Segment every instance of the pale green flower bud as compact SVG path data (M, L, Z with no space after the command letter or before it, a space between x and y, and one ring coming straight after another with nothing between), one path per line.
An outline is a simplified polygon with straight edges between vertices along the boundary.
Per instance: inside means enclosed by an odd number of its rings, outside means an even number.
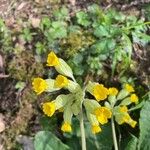
M130 99L130 97L128 97L124 99L120 104L121 105L130 105L132 103Z
M125 97L129 95L129 92L127 90L123 89L118 93L117 100L120 100L125 98Z
M48 87L47 87L45 91L49 92L53 92L59 90L61 88L56 88L55 85L55 80L53 79L47 79L45 80L46 82Z
M77 83L70 80L69 79L69 83L67 87L66 87L69 91L73 93L77 92L80 88L80 85Z
M61 74L65 76L70 77L73 79L74 79L72 69L70 67L63 59L59 58L59 65L55 66L55 69Z
M67 105L64 109L64 115L63 113L64 122L66 122L70 124L71 124L71 122L73 114L71 108L72 107Z
M89 113L94 113L94 111L97 107L98 108L102 106L96 101L92 99L85 99L85 101L83 103L86 109Z
M59 109L65 106L67 102L71 100L71 94L65 95L66 94L62 94L60 95L54 100L56 107L56 109Z

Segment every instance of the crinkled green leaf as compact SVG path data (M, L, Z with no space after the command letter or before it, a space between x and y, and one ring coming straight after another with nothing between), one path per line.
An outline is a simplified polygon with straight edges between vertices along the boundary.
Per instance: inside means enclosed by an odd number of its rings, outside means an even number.
M50 132L46 131L41 131L37 133L35 137L34 146L35 150L69 150L70 148L68 146L61 142L62 141L55 136L55 135Z
M140 116L139 125L140 123L140 131L139 142L138 146L139 150L149 150L150 148L150 114L149 116L150 112L150 99L146 101L141 111Z
M77 20L78 23L86 27L91 24L90 23L88 16L85 12L81 11L76 14Z
M137 146L138 138L133 135L132 136L128 143L127 142L127 147L126 145L125 150L137 150Z

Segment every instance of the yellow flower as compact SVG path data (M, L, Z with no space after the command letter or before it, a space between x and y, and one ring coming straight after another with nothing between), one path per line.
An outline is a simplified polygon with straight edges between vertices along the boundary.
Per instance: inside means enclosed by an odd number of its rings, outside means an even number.
M119 110L121 110L119 111L123 113L128 111L128 108L125 106L121 106Z
M107 96L109 93L108 94L108 89L103 86L105 85L100 84L96 84L93 89L93 94L97 101L103 100L107 98Z
M129 93L134 92L134 88L129 84L125 84L125 88Z
M61 130L64 132L71 132L72 130L72 128L70 124L66 122L62 125Z
M130 97L130 101L136 103L138 103L138 98L136 94L132 94Z
M109 118L111 118L112 113L111 110L105 107L101 107L96 109L95 109L94 113L96 116L98 121L102 124L103 124L107 123Z
M62 75L58 75L56 78L55 85L55 87L61 88L67 86L69 82L69 81L66 77Z
M47 102L43 104L43 110L44 114L50 117L53 115L56 109L55 103L53 102Z
M116 96L118 93L118 89L117 89L113 87L108 89L109 93L109 95Z
M101 129L99 125L92 125L92 133L95 134L101 132Z
M130 123L129 121L129 125L133 128L135 128L135 127L137 123L137 122L133 120L132 119Z
M119 124L127 123L128 124L133 128L136 126L137 122L132 119L128 113L124 113L126 114L123 114L120 120L120 123Z
M55 66L59 65L59 59L55 54L53 51L48 54L47 62L47 66Z
M123 115L123 122L128 123L131 119L130 115L127 113Z
M34 78L32 84L34 90L38 95L45 91L46 90L48 86L46 81L44 79L40 78Z

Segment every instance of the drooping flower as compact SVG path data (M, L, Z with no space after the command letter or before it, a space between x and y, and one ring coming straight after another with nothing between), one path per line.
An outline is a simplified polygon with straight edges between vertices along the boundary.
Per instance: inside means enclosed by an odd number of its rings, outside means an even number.
M123 113L128 111L128 110L127 106L123 105L125 106L120 106L120 112Z
M129 84L125 84L125 88L127 92L128 91L130 93L135 91L133 87L134 86L132 86Z
M34 78L32 84L34 90L38 95L45 91L46 90L48 86L46 81L44 79L40 78Z
M119 106L118 109L119 107L119 111L115 117L116 117L116 120L118 123L119 124L127 123L128 124L133 128L136 126L137 122L133 120L130 116L127 111L128 111L128 108L125 106Z
M92 125L92 133L94 134L98 133L102 131L99 125L95 124L96 125Z
M47 66L55 66L59 65L59 59L53 51L48 54L47 62Z
M137 105L138 101L138 96L135 94L131 94L130 99L130 101L136 103Z
M61 88L67 86L69 82L69 81L66 77L62 75L58 75L56 78L55 85L55 87Z
M56 109L55 103L53 102L48 102L44 103L42 107L43 109L44 114L50 117L53 115Z
M65 132L71 132L72 130L71 124L67 122L64 122L61 128L62 131Z
M103 84L96 84L93 89L93 94L97 101L104 100L106 99L109 93L107 88L106 87L105 88Z
M132 128L136 128L135 127L137 123L137 121L131 120L129 123L129 124Z
M116 96L118 93L118 89L113 87L108 89L109 95L114 96Z
M112 113L111 110L106 107L100 107L96 109L95 109L94 113L96 116L98 121L102 124L103 124L107 123L109 118L111 118Z

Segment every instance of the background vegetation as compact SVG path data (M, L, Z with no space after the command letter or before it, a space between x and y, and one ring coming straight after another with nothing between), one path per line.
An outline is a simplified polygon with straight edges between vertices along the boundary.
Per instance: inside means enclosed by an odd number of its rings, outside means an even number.
M59 56L66 60L73 70L75 76L81 85L86 84L89 80L103 83L107 86L115 86L120 89L123 83L129 83L134 85L141 102L135 109L132 115L138 122L137 128L132 129L127 125L117 126L117 137L119 140L119 146L120 150L132 150L136 149L145 150L150 150L150 126L149 128L150 120L149 114L150 106L150 97L149 93L150 85L150 48L149 43L150 39L149 32L150 34L149 20L150 4L146 2L134 2L127 1L123 2L115 1L104 1L100 2L92 1L81 2L73 1L57 1L55 2L51 1L37 1L33 2L27 1L13 2L8 12L8 6L6 6L7 11L1 15L0 22L0 130L1 134L0 141L0 149L24 149L27 147L33 150L33 144L38 145L37 150L42 150L46 143L47 150L72 149L81 149L79 126L77 119L73 119L73 133L69 134L63 134L60 130L60 124L62 121L62 114L58 113L52 118L45 117L41 111L41 103L45 101L49 96L53 97L53 95L42 94L41 96L37 96L32 90L31 83L33 78L39 76L45 78L52 77L57 73L52 69L45 67L47 54L52 50ZM101 133L97 135L93 135L89 129L89 124L85 119L87 143L87 149L108 150L113 150L113 144L110 125L106 125ZM44 142L39 144L40 140Z

